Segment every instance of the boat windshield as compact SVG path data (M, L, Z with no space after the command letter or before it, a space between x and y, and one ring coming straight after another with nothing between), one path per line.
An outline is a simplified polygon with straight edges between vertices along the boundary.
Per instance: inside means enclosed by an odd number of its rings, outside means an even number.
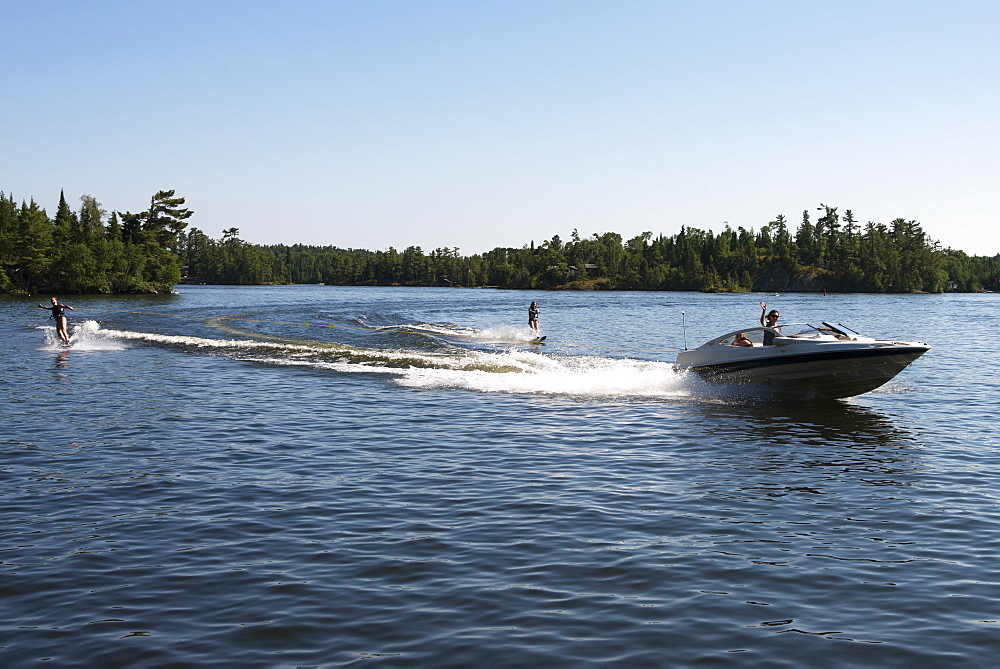
M759 347L764 346L765 331L780 335L780 333L769 328L759 327L750 327L743 330L735 331L709 341L702 345L703 347L724 345L723 346L738 346L748 347L746 342L749 341L752 346Z
M845 325L838 323L823 322L823 325L827 328L839 333L857 336L864 336L859 332Z
M763 328L749 328L742 331L731 333L715 341L716 344L734 346L740 347L763 346L763 342L764 332Z
M832 337L842 341L853 340L864 336L849 327L839 324L834 324L823 322L822 326L818 327L803 323L798 325L803 326L799 329L795 330L791 330L786 327L784 336L796 338L811 338Z
M833 339L842 341L863 340L868 338L848 327L838 323L823 322L821 326L814 326L808 323L795 323L783 324L774 329L763 327L751 327L729 333L706 342L702 347L715 346L747 346L746 341L756 347L764 346L765 333L773 333L778 337L788 339L821 340L829 341Z

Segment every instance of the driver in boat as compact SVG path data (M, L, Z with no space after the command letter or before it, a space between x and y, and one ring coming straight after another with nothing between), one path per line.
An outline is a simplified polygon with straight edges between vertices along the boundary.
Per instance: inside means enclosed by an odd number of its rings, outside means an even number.
M780 334L780 327L776 324L780 315L777 309L773 309L765 315L767 305L763 302L759 302L762 309L760 320L761 326L777 330ZM774 333L765 330L763 342L764 345L772 345L775 337Z
M747 336L744 332L739 332L735 338L732 344L734 346L748 347L752 347L753 343Z

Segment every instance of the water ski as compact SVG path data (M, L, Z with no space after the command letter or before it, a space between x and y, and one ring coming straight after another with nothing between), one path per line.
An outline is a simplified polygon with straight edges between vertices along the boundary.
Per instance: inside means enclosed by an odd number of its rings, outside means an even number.
M543 343L546 338L546 336L541 336L531 340L531 343Z

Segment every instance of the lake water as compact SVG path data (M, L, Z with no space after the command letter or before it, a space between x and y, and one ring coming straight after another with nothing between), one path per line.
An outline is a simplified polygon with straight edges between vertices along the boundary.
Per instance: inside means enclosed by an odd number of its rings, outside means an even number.
M528 666L986 666L1000 653L1000 470L995 340L1000 332L1000 295L706 295L690 293L588 293L439 289L182 286L171 296L67 297L73 345L63 350L36 298L1 297L0 665L9 666ZM781 310L783 321L839 321L869 335L923 340L934 347L887 386L860 397L816 406L727 400L671 368L686 312L688 345L758 321L760 299ZM538 300L545 346L527 345L526 308Z

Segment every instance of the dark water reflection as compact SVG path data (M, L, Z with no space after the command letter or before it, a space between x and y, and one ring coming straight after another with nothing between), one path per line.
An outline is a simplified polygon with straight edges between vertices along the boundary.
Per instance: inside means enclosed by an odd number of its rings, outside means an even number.
M737 465L747 475L754 471L777 481L792 479L792 489L798 489L803 477L813 481L824 479L841 480L847 477L854 481L876 485L904 486L911 484L914 474L919 474L924 448L916 433L905 426L905 422L867 407L840 403L799 408L749 405L707 406L688 408L701 419L697 422L704 426L704 432L697 441L710 440L738 447L715 450L712 454L743 461Z

